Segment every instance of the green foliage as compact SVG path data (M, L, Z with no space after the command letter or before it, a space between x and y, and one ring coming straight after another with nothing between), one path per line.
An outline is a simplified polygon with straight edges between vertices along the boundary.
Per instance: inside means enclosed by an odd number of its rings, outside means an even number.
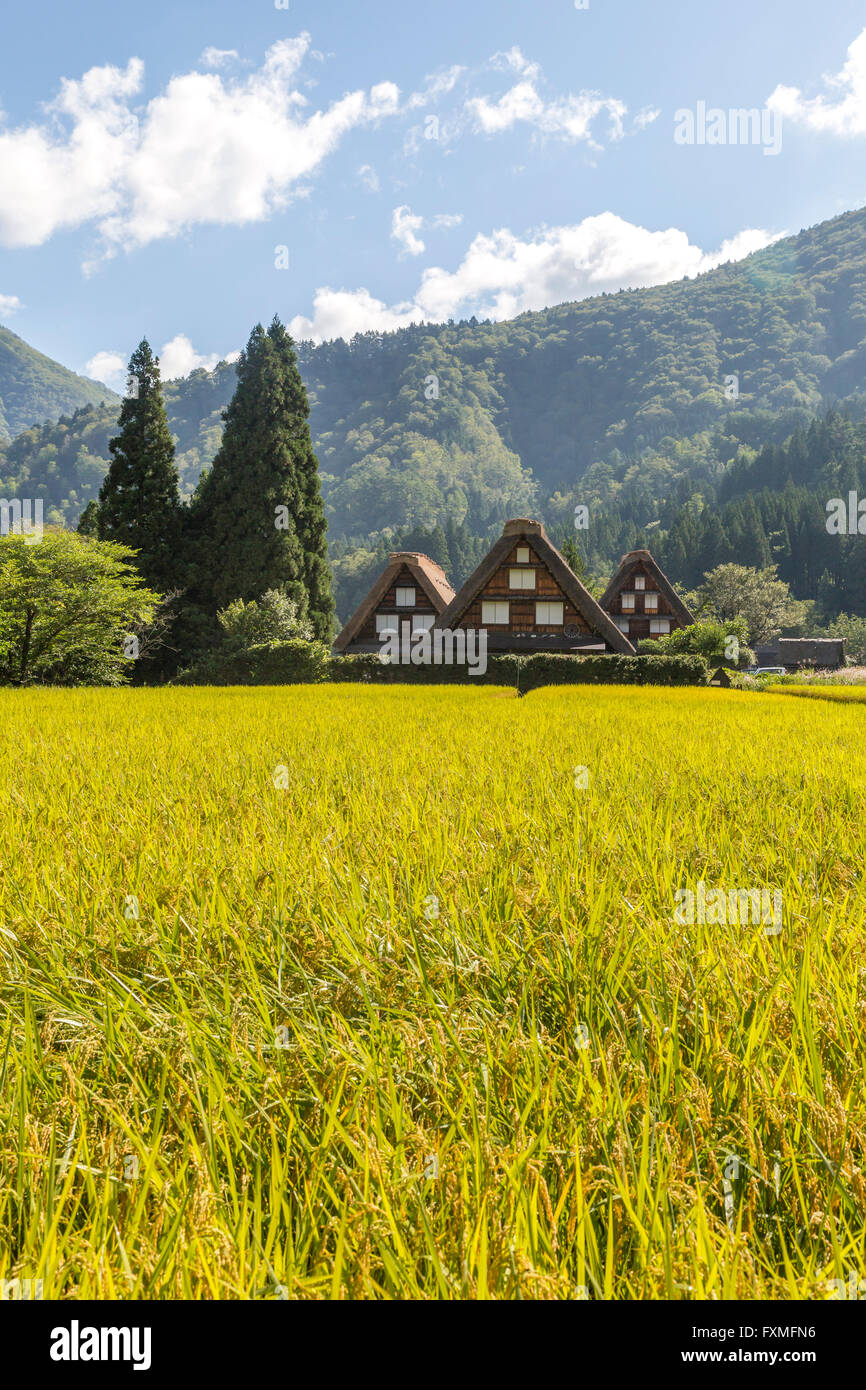
M843 614L838 616L830 626L829 631L829 636L835 638L843 638L846 642L845 655L859 666L866 666L866 617L856 617L850 614Z
M47 531L37 544L28 544L24 537L12 536L0 540L0 682L7 684L121 685L130 678L132 664L124 654L124 637L152 619L159 597L144 586L133 567L133 552L127 547L62 531Z
M162 396L159 366L145 338L133 354L129 363L129 381L134 388L121 405L119 434L108 442L112 461L101 488L95 520L100 539L127 544L137 552L136 565L146 582L162 590L172 590L181 582L183 571L181 552L181 512L173 445ZM85 525L92 525L93 515L88 512Z
M647 545L676 584L693 589L705 573L729 562L777 573L799 598L821 604L816 626L842 612L866 617L866 538L826 533L826 502L854 488L866 496L866 211L850 213L696 279L562 305L504 323L423 325L318 345L298 344L298 364L309 398L341 618L353 611L382 553L405 532L445 533L462 526L472 545L486 548L508 515L539 514L553 536L570 533L574 504L588 505L591 526L580 538L581 555L592 578L610 574L625 550ZM0 495L42 498L48 522L72 522L96 493L107 463L114 411L90 407L64 422L29 431L0 454ZM225 364L164 388L183 495L188 496L219 447L223 412L237 383L235 367ZM469 571L449 545L448 575L456 585ZM734 372L740 380L737 401L725 399L724 378ZM829 399L845 404L819 417Z
M278 684L321 679L328 652L325 644L313 641L312 624L299 619L296 604L279 590L268 590L259 601L237 599L216 615L221 636L194 666L178 677L178 684Z
M252 333L238 364L238 386L225 415L226 427L222 445L196 496L192 514L199 538L198 590L203 606L218 610L236 598L257 599L269 589L279 589L294 603L300 620L309 620L316 636L323 639L331 635L334 609L327 560L324 511L319 490L317 458L313 452L307 420L309 409L290 338L277 318L266 333L259 324Z
M734 617L722 622L707 620L679 629L658 638L642 640L639 645L639 654L664 656L677 655L699 655L704 657L710 665L733 664L745 667L754 663L754 653L748 648L749 632L747 621L742 617ZM731 644L730 638L735 639L736 646Z
M257 601L235 600L216 616L223 631L225 648L233 652L241 652L259 644L299 639L310 640L313 634L311 625L298 619L297 606L287 596L276 590L269 590Z
M769 641L779 634L792 610L792 602L788 584L777 578L775 565L759 570L736 564L724 564L707 574L700 593L700 611L714 615L719 622L724 623L740 618L744 621L747 640L754 645Z
M178 676L175 685L284 685L317 683L328 677L329 649L325 643L303 639L288 639L263 642L234 652L227 647L211 653L194 667Z

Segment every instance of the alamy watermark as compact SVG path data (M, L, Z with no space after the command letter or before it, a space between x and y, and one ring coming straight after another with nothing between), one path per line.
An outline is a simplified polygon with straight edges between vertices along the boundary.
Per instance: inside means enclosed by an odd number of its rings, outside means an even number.
M677 907L674 912L674 921L679 925L763 925L765 936L779 935L782 930L783 899L781 890L734 888L727 890L720 888L708 888L704 881L699 881L695 890L681 889L676 892Z
M866 535L866 498L859 500L857 491L850 491L847 500L840 498L830 499L826 505L827 516L826 527L827 532L832 535L846 534L851 535Z
M707 106L706 101L698 101L695 110L680 108L675 113L674 142L680 145L762 145L764 156L777 156L782 150L782 121L779 113L769 108L733 108L728 110Z
M7 536L11 534L23 536L27 545L38 544L43 538L43 499L0 499L0 535Z
M475 630L428 629L412 632L409 620L401 623L402 635L392 628L383 632L379 658L382 664L419 665L466 665L469 675L483 676L487 669L487 629Z

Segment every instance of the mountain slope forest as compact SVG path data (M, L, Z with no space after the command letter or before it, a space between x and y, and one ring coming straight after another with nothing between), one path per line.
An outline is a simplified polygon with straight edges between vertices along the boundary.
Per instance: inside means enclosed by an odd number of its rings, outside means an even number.
M846 214L695 279L556 306L506 322L427 325L298 348L327 511L340 617L352 611L386 551L396 545L426 548L459 584L508 515L539 514L555 537L575 536L590 574L606 575L625 549L648 543L675 581L691 586L711 566L730 559L745 564L776 563L800 598L821 598L827 611L866 611L862 539L827 535L826 500L866 484L866 209ZM27 429L0 448L0 494L45 498L46 519L73 525L104 477L118 410L116 399L106 407L91 402L54 422ZM236 385L235 367L223 365L165 386L166 408L176 441L182 490L189 496L219 447L223 411ZM588 529L574 533L572 513L578 503L589 507ZM0 355L0 400L9 394ZM67 408L59 394L51 400L54 414Z
M8 329L0 325L0 446L31 426L92 404L107 405L116 412L119 407L119 397L103 384L77 375L36 350Z

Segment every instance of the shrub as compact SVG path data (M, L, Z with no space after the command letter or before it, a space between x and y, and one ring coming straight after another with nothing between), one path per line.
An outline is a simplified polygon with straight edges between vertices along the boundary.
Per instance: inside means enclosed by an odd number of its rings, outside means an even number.
M241 652L234 653L218 650L179 677L176 683L184 685L281 685L315 683L327 678L328 662L328 649L325 643L294 639L256 644Z

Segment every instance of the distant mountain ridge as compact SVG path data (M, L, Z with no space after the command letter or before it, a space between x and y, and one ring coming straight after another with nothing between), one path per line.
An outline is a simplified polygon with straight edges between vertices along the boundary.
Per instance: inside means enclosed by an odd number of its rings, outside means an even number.
M5 443L32 426L51 421L87 405L118 404L120 398L106 386L77 375L32 347L6 327L0 326L0 442Z
M456 522L478 537L495 534L506 516L536 513L555 529L568 526L575 502L618 513L618 525L590 542L609 561L624 535L648 526L665 534L677 509L694 496L712 504L733 465L751 465L765 444L778 445L834 402L843 401L859 416L866 405L866 209L844 214L735 263L661 287L620 292L525 314L510 322L424 325L321 344L298 344L332 537L340 546L373 547L391 533ZM100 485L117 408L89 406L59 423L29 430L0 452L0 487L44 498L50 514L71 524ZM189 493L219 446L222 411L234 390L235 368L222 364L166 386L166 403L177 446L182 486ZM0 360L0 399L6 389Z

